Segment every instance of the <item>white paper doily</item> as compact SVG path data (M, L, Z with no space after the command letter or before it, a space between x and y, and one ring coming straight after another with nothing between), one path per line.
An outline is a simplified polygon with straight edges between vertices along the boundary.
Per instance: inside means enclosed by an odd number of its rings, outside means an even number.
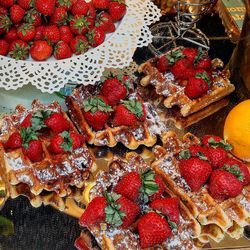
M29 83L35 86L43 92L51 93L60 90L63 86L69 82L85 84L93 84L100 79L105 67L110 68L122 68L128 66L132 60L133 54L136 48L146 46L152 42L152 36L148 26L153 23L159 20L161 15L157 6L151 0L126 0L127 8L127 12L118 27L115 33L109 36L103 44L94 49L90 50L84 54L79 56L74 56L68 59L57 61L52 59L44 62L36 62L31 60L21 61L17 61L11 58L0 56L0 87L7 90L19 88Z

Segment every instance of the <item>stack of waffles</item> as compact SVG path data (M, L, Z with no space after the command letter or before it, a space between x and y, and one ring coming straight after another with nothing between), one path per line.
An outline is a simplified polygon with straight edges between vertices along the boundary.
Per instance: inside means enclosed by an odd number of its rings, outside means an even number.
M143 101L131 87L132 83L128 81L126 82L127 92L125 87L120 87L125 89L124 95L120 97L119 96L115 102L108 99L109 97L114 99L114 96L119 95L123 92L121 91L114 93L116 91L116 87L112 85L112 90L107 91L106 97L104 93L106 89L105 84L101 87L100 85L90 86L82 86L74 90L72 95L66 98L66 104L68 108L70 117L80 132L86 136L86 141L90 144L101 146L115 147L119 142L130 149L136 149L138 146L143 145L150 147L156 143L157 139L157 135L161 134L165 128L156 112L151 104ZM98 117L94 120L94 116L100 111L104 114L101 107L94 106L93 102L97 100L101 101L101 105L107 110L105 114L106 118ZM124 109L125 105L133 113L133 117L126 119L127 113ZM138 114L142 113L141 117L134 115L138 113ZM93 120L87 119L91 115ZM94 110L92 113L91 106ZM85 114L90 112L93 114ZM101 126L96 126L100 124L101 122Z
M80 225L84 226L81 236L76 240L75 245L78 249L140 249L196 249L195 242L199 241L196 239L201 233L201 229L200 225L195 219L186 207L162 181L160 176L150 169L150 166L140 155L134 153L127 153L125 158L116 157L109 163L109 172L101 172L97 175L96 182L89 194L90 198L90 203L80 219ZM99 218L101 212L97 207L101 207L101 200L106 192L110 193L115 192L121 195L119 199L130 199L129 204L132 203L138 210L130 225L127 225L124 218L122 225L118 226L114 224L112 225ZM166 209L178 214L176 219L170 211L167 217L171 227L169 236L161 240L156 240L157 236L161 238L159 231L149 237L154 240L142 243L143 233L138 229L140 224L143 229L142 220L151 213L156 213L152 209L153 205L161 201L170 202L170 207ZM147 184L158 187L156 193L151 193L147 199L138 198L134 199L134 194L123 193L124 189L120 189L121 186L126 184L125 179L130 179L130 192L136 184L132 178L139 173L142 175L142 173L152 174L142 185L146 188ZM155 228L151 223L149 230L153 232ZM99 199L99 205L93 203ZM144 187L137 187L141 191ZM95 213L90 211L96 208ZM106 214L106 221L109 215ZM144 247L140 246L144 243Z
M165 134L163 138L164 146L155 146L154 151L156 160L152 163L152 167L157 174L161 175L169 187L184 203L194 217L198 220L202 227L200 241L205 243L209 241L207 234L214 240L218 242L224 238L225 234L229 234L233 238L239 239L243 234L244 226L249 225L250 219L250 201L249 170L246 165L234 158L229 154L224 154L220 146L228 146L224 142L217 137L207 140L212 145L211 153L214 155L209 159L216 161L215 159L220 159L213 166L213 172L208 179L209 181L203 180L203 185L194 191L191 187L190 181L193 177L201 180L205 174L204 171L200 177L196 169L190 177L185 179L185 173L183 173L183 163L181 167L182 156L191 152L191 159L183 161L192 161L193 154L205 160L209 157L204 149L205 139L202 140L203 144L202 146L200 140L193 135L189 133L184 136L182 140L178 139L175 133L170 131ZM234 193L237 188L239 184L239 190ZM243 174L240 180L239 173ZM237 178L231 176L232 172ZM221 183L224 177L224 184ZM234 179L229 181L229 177ZM223 186L228 184L228 188ZM217 192L222 192L219 196ZM230 174L224 172L229 171ZM233 185L236 181L236 186Z
M28 110L21 105L17 106L14 113L3 117L0 124L1 158L1 173L7 184L10 197L14 198L20 195L27 196L33 206L38 207L42 204L54 204L61 210L65 208L64 197L73 197L84 188L84 184L92 172L96 170L96 166L94 158L86 146L84 140L83 136L79 134L66 114L57 102L46 105L41 104L38 100L34 100L32 104L32 108Z
M165 107L171 110L169 118L175 121L177 127L182 128L190 125L210 115L224 107L228 104L228 100L224 98L234 91L235 87L229 82L229 71L225 70L220 70L223 66L223 62L219 59L210 60L206 52L201 49L188 48L178 47L159 57L151 59L139 66L139 72L143 74L140 84L144 87L151 85L154 89L154 92L160 97ZM176 111L176 107L178 107L178 111Z

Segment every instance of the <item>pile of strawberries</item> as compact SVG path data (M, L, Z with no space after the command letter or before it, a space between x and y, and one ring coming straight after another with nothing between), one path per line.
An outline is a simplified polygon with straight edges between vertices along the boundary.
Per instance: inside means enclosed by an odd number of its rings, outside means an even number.
M210 195L215 199L222 201L226 199L235 197L241 193L244 186L248 185L250 181L250 175L247 166L242 162L234 158L228 153L232 148L230 144L228 144L218 136L206 135L202 139L202 146L198 145L190 146L188 150L181 151L179 155L180 162L179 167L181 174L193 192L197 192L201 189L203 185L207 184Z
M201 49L191 48L185 48L183 49L178 49L173 51L169 54L163 55L159 57L156 63L156 66L160 72L165 73L169 71L174 75L175 79L180 85L185 87L184 92L190 99L194 99L198 98L202 96L208 92L212 85L212 66L211 61L206 52Z
M103 196L95 197L89 204L79 221L81 226L88 227L105 222L110 226L125 228L129 228L135 233L139 235L140 244L142 248L152 247L158 244L160 244L173 234L172 230L177 228L177 227L180 222L179 199L177 198L166 198L164 194L165 192L165 185L160 176L156 175L152 170L148 170L140 174L137 172L129 172L122 177L121 178L111 193L107 193ZM78 249L82 249L77 241L75 244ZM143 209L147 206L147 210Z
M35 162L42 161L45 155L44 149L41 141L49 141L48 148L47 148L51 153L56 154L60 154L70 152L73 150L82 146L84 142L84 137L76 132L70 129L70 123L64 117L61 113L48 111L39 110L35 112L28 114L21 124L20 123L19 131L11 134L9 138L4 145L4 146L7 151L19 149L22 149L24 156L28 157L30 161Z
M49 58L53 54L57 60L64 59L71 57L73 53L77 55L85 53L92 47L96 47L104 42L106 34L116 31L116 27L114 23L122 19L126 12L125 0L92 0L90 3L83 0L0 0L0 55L6 56L7 55L18 60L24 60L30 56L37 61L43 61Z
M145 121L146 117L146 111L142 100L138 97L134 99L126 99L128 96L130 88L130 79L126 76L112 76L104 81L102 88L99 95L92 97L85 101L84 101L82 110L84 118L87 122L95 131L102 130L108 122L113 126L133 126L139 122Z

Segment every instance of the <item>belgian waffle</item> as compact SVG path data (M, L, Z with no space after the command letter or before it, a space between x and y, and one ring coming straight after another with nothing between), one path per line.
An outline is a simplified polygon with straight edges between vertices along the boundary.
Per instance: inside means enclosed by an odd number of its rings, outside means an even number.
M212 60L212 68L214 69L212 77L212 85L210 89L206 94L201 97L197 99L190 99L184 92L185 87L180 85L175 79L174 75L170 72L161 73L155 66L157 58L153 58L144 63L139 66L138 71L144 75L140 81L141 86L153 85L158 95L163 96L164 100L164 106L168 108L172 108L173 106L177 106L180 108L180 112L183 117L185 117L200 110L230 94L236 88L229 82L229 72L230 71L226 70L221 71L218 69L223 67L223 63L220 59L216 59ZM172 53L173 49L172 51L166 52L166 55ZM174 49L175 50L183 48L179 47Z
M191 213L203 226L206 225L206 227L202 228L202 232L209 230L214 230L214 236L219 235L214 239L217 241L221 240L223 235L220 231L228 233L232 238L241 238L243 231L243 227L249 224L250 214L250 199L249 186L245 187L240 195L234 198L231 198L222 202L219 202L212 198L208 192L207 186L205 186L198 192L192 192L190 188L180 173L178 166L178 158L176 157L180 151L187 148L191 145L197 145L201 142L195 136L189 133L184 136L182 140L179 140L174 132L170 131L165 134L162 139L164 146L156 146L154 149L156 159L152 164L152 168L163 177L171 190L178 196L179 196L188 208ZM201 240L206 240L206 237L202 237Z
M125 126L113 127L108 124L106 124L104 129L100 131L95 131L89 126L84 117L81 108L83 101L90 97L99 93L100 89L98 86L81 86L73 91L73 95L66 98L66 104L68 108L70 116L72 120L75 124L79 131L85 135L86 139L89 144L93 144L97 146L103 146L114 147L119 142L123 144L130 149L136 149L139 145L144 145L149 147L155 145L157 138L157 134L161 134L161 133L164 128L156 112L152 106L148 103L144 103L145 109L146 107L147 117L145 122L140 122L132 127ZM131 97L135 94L133 94L129 97L133 98Z
M86 249L127 249L141 249L139 243L138 235L131 229L121 229L112 227L102 222L100 225L91 226L82 232L81 236L77 241L88 246ZM109 165L109 172L99 172L97 176L96 183L90 191L90 200L97 196L102 195L104 191L111 190L117 183L122 175L131 171L144 171L150 168L150 164L146 163L141 156L133 152L134 153L127 153L125 159L120 158L115 156ZM180 207L181 221L176 232L161 245L150 249L196 249L192 238L198 237L201 233L201 229L199 224L190 213L183 203L180 203ZM166 186L166 197L173 197L174 195Z
M50 142L50 139L53 135L53 131L39 136L39 139L42 143L44 154L43 160L38 162L31 162L23 153L21 149L7 150L2 146L0 148L2 156L3 154L1 166L6 174L7 181L12 188L12 191L17 190L19 184L24 184L28 186L32 195L36 196L40 195L43 191L54 192L61 197L68 196L71 192L72 187L82 188L85 181L89 176L91 172L95 171L96 167L94 158L84 143L80 148L73 150L70 154L66 153L54 155L47 149ZM3 145L12 133L19 130L20 124L28 114L35 112L38 110L50 110L54 112L59 112L69 121L70 125L69 131L76 131L75 127L57 102L54 102L48 105L44 105L35 99L32 104L32 108L29 110L20 105L18 106L13 114L7 115L0 121L0 140Z

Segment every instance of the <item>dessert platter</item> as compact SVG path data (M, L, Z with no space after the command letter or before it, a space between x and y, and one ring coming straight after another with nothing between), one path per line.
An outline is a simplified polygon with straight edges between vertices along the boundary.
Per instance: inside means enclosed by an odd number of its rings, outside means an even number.
M0 249L18 248L25 249L132 250L146 249L151 250L165 249L182 250L209 249L250 249L250 244L247 234L250 224L250 129L250 99L233 106L232 92L238 93L239 87L230 81L230 73L219 58L213 58L206 49L191 47L176 47L163 54L131 65L137 71L132 74L128 69L112 69L112 62L106 64L108 57L102 58L94 57L94 51L106 46L124 29L124 22L135 14L130 11L131 6L155 8L151 1L139 1L103 0L54 1L53 10L48 14L51 0L29 2L26 7L23 0L18 0L15 4L0 0L0 25L3 18L8 19L8 29L2 32L3 41L10 37L9 31L16 29L18 38L24 42L22 36L26 25L32 28L44 25L46 39L30 37L29 52L32 58L28 58L28 51L16 45L9 46L27 53L25 59L21 53L8 51L3 57L35 65L34 47L39 39L51 47L51 53L43 63L56 66L55 60L50 57L53 51L55 59L80 60L88 53L101 64L98 78L93 70L89 79L83 67L77 77L71 78L75 72L73 68L67 79L81 78L82 82L72 87L71 93L57 93L57 98L53 95L32 96L33 101L28 106L24 96L13 100L20 101L13 110L0 115L0 212L7 217L5 222L0 214ZM54 25L53 29L68 27L74 34L68 43L61 39L52 41L56 32L47 31ZM90 43L90 34L103 27L106 33L115 32L98 46ZM17 217L22 217L22 223L32 231L39 229L33 242L27 243L34 233L28 234L17 222L18 231L13 230L13 224L9 220L14 213L14 230ZM71 55L58 56L60 42L66 42ZM10 237L2 236L2 228L9 228ZM15 235L20 235L24 243L15 243ZM23 12L23 16L17 21L15 11ZM32 208L32 223L26 220L30 212ZM40 24L34 27L35 15L40 20ZM121 48L113 55L116 62ZM95 27L81 27L91 25L92 14ZM128 53L128 57L135 52L132 46ZM65 238L70 238L68 246L64 244ZM37 214L42 214L42 219L35 220ZM103 75L103 64L108 68ZM69 15L71 20L60 19ZM45 72L45 65L41 76L52 71ZM119 39L127 37L126 31ZM146 11L141 10L138 16L142 15ZM73 224L67 224L69 217ZM203 129L205 123L209 129ZM104 26L104 21L111 21ZM62 229L64 236L59 235ZM150 20L154 19L154 11ZM56 90L52 87L48 92ZM31 31L26 29L26 35ZM134 46L138 46L138 39Z

